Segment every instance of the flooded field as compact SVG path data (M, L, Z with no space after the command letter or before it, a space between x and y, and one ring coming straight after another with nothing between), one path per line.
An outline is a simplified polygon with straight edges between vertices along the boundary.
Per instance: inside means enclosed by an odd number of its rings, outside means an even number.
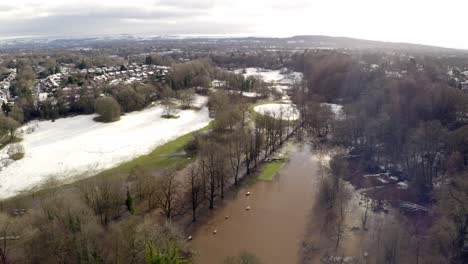
M198 231L194 238L193 247L197 254L195 263L221 263L226 256L233 256L245 251L253 253L266 263L297 263L300 258L300 249L307 222L307 216L313 205L314 195L313 191L320 176L318 159L311 155L310 146L306 145L302 147L295 146L291 153L290 160L273 181L259 181L251 186L240 191L235 198L225 203L224 207L217 210L211 220ZM248 190L252 194L248 196L244 195ZM217 230L217 235L213 234L213 230ZM252 208L246 211L247 206Z

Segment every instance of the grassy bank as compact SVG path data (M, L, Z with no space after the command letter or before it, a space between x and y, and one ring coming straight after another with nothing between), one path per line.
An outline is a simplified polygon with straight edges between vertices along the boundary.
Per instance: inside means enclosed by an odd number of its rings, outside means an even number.
M103 171L95 176L98 177L104 177L108 175L127 175L136 166L144 170L158 170L190 164L192 158L189 154L179 155L170 155L176 153L183 151L188 144L193 138L194 133L211 129L212 123L210 124L199 130L181 136L156 148L151 153L136 158L111 169Z
M286 163L285 159L280 161L278 161L267 163L262 167L260 172L257 178L260 180L266 180L271 181L278 172Z

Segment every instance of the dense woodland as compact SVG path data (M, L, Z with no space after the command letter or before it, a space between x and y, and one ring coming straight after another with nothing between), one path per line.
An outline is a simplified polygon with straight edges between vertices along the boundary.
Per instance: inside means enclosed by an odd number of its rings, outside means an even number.
M359 162L368 172L379 172L383 168L410 182L409 195L413 201L430 206L433 210L430 216L415 216L409 218L414 221L431 221L430 227L417 236L417 249L411 247L418 258L413 260L422 263L465 263L468 259L467 243L468 221L468 175L466 169L468 164L467 139L468 95L450 85L440 70L445 69L433 60L412 58L405 61L390 65L380 58L374 62L380 66L377 70L370 72L351 55L334 52L311 52L297 55L295 61L297 69L304 72L305 83L296 89L295 100L302 113L304 127L314 135L322 138L327 136L335 144L346 147L354 158L350 161L337 157L335 161L335 174L348 181L354 172L347 169L348 162ZM344 115L338 120L331 120L328 112L317 108L317 102L332 102L344 104ZM392 254L384 259L386 263L417 263L396 254ZM392 68L406 71L406 75L398 78L386 77L384 73ZM405 251L409 245L402 242L394 245L391 250Z

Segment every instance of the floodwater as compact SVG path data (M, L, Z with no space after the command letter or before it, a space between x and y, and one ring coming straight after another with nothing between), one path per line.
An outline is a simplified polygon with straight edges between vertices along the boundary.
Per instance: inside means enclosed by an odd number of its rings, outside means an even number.
M253 254L266 264L322 263L321 257L334 256L350 257L365 262L375 257L372 248L375 241L376 233L383 222L394 222L393 214L385 214L368 211L367 231L362 229L362 221L365 210L362 200L363 196L348 183L344 186L349 192L345 212L345 228L343 238L338 248L335 245L336 238L326 232L327 228L325 221L327 214L326 210L317 205L318 190L322 181L327 175L327 169L329 158L341 150L334 149L311 149L310 144L294 143L290 149L289 161L279 172L272 181L258 181L252 185L244 188L231 199L227 199L221 207L214 210L205 224L198 229L192 242L192 246L195 252L194 261L199 264L215 264L222 263L227 256L236 256L246 251ZM252 195L246 196L248 190ZM245 210L249 205L251 210Z
M193 248L196 252L195 263L205 264L220 263L228 256L235 256L242 252L252 253L261 259L262 263L299 263L301 256L301 248L307 224L307 219L314 204L315 192L322 173L320 155L312 153L309 144L300 145L295 144L290 152L289 162L283 168L273 181L259 181L252 185L241 190L236 197L224 203L223 207L215 210L213 215L209 221L199 229L193 240ZM250 196L244 195L248 191L252 192ZM251 206L251 210L246 210L247 206ZM217 233L213 234L214 229Z

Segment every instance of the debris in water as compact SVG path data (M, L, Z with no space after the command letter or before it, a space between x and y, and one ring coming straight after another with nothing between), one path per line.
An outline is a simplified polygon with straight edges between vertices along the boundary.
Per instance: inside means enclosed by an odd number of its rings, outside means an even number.
M230 217L226 215L225 218L226 220Z
M246 209L248 211L252 208L249 206L247 206Z
M246 194L246 196L249 196L251 194L250 191L247 191Z
M190 241L194 238L192 236L188 236L188 241Z
M217 234L217 229L214 229L213 232L213 234Z

